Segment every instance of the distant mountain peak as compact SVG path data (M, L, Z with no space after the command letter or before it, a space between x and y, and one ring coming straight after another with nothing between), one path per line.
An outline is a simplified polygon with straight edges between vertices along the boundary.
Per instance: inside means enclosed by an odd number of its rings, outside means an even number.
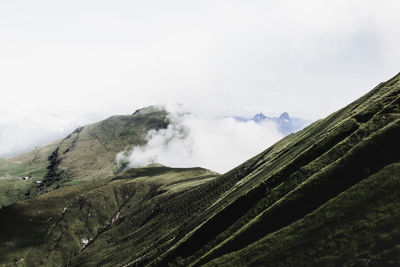
M260 112L261 113L257 113L253 118L253 120L257 122L257 121L261 121L266 119L267 118L264 114Z
M290 120L291 119L288 113L287 112L283 112L279 117L280 120Z
M301 129L305 126L310 123L309 121L299 118L295 117L291 117L288 113L289 112L284 112L278 117L270 117L266 116L261 112L258 113L252 117L246 117L235 116L231 117L233 118L237 121L243 122L247 122L252 121L256 123L261 123L267 121L273 122L276 123L280 132L285 135L295 132Z

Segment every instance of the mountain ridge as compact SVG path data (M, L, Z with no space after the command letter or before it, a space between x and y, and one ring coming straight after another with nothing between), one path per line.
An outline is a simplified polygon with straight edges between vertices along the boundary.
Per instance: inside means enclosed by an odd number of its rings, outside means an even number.
M11 266L18 263L30 266L50 265L79 266L323 266L398 266L400 262L400 231L396 222L400 219L400 138L400 73L347 106L293 134L288 135L262 152L222 175L199 168L171 168L158 165L124 171L114 176L62 187L0 209L0 225L6 230L0 233L0 265ZM8 229L10 222L17 222Z
M291 117L286 111L282 113L277 117L266 116L261 112L256 114L252 117L247 117L235 116L231 117L237 121L242 122L253 122L257 123L270 122L276 123L279 131L284 135L290 134L302 129L310 123L310 121L301 118L295 117Z
M73 182L77 180L84 181L95 179L102 179L113 175L116 170L115 155L129 145L141 145L146 143L146 133L151 129L166 128L168 123L166 110L156 109L152 106L137 111L137 115L120 115L112 116L102 121L77 128L64 138L22 154L6 159L0 159L0 176L5 178L0 180L0 192L9 192L0 196L0 206L12 204L14 201L23 199L28 196L36 195L63 185L64 183ZM32 176L28 181L21 181L22 176Z

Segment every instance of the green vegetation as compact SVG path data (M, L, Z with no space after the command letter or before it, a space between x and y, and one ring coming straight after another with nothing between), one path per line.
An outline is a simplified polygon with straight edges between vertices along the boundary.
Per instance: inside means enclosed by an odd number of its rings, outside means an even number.
M13 160L0 159L0 207L9 205L20 199L22 199L29 195L29 192L37 187L36 181L41 181L46 174L46 170L47 162L43 162L35 163ZM27 180L22 179L24 176L31 177Z
M152 106L138 111L134 115L114 116L103 121L79 128L65 138L21 155L8 159L0 159L0 207L9 205L18 200L52 190L61 186L75 184L71 181L89 181L95 179L101 179L113 176L117 170L115 162L115 155L128 146L145 144L147 130L165 128L168 124L165 111ZM33 176L29 181L21 181L23 176ZM43 181L39 186L36 181Z
M57 149L48 149L36 162L47 162L43 188L40 195L15 203L0 210L0 226L4 229L0 234L0 265L9 266L256 266L400 266L400 232L398 225L400 216L400 74L344 108L298 132L290 135L222 176L200 168L171 168L155 164L144 168L129 170L116 174L112 156L131 142L144 142L139 133L148 127L165 127L165 116L154 110L139 112L129 117L113 117L103 122L79 129L57 144ZM12 159L11 163L2 161L3 171L15 175L13 179L28 173L27 161ZM32 153L21 158L32 158Z
M121 116L114 116L97 123L76 129L74 132L58 143L49 156L50 165L48 167L48 174L45 178L41 188L53 188L57 186L65 180L86 180L101 179L113 176L116 172L115 157L117 153L123 150L130 145L141 145L146 143L146 133L151 129L165 128L168 124L166 111L149 107L133 115Z
M397 223L400 219L400 203L399 199L400 181L400 163L389 165L377 173L367 178L348 190L342 193L303 218L290 225L263 238L240 251L233 252L210 262L208 266L219 266L223 265L230 266L259 266L271 262L276 266L300 266L308 264L318 266L398 266L400 262L400 247L399 243L400 231Z
M200 168L179 169L160 166L150 166L147 168L130 170L122 173L113 179L101 179L63 187L30 199L16 203L0 210L0 225L3 229L0 233L1 246L0 251L0 263L10 263L17 262L22 259L21 264L32 266L48 265L61 266L68 264L72 258L77 257L80 265L92 262L113 262L112 256L105 256L107 248L114 256L114 250L123 250L130 241L126 240L122 243L110 245L113 240L134 239L135 236L119 232L136 229L150 218L154 209L162 205L165 200L172 198L214 178L216 174ZM89 252L94 255L90 257L78 257ZM152 242L150 234L146 243ZM160 227L167 221L160 221ZM102 256L96 256L100 251ZM85 244L86 238L89 244Z
M241 180L222 194L218 202L204 210L192 226L180 235L180 239L157 259L150 262L156 265L164 265L174 262L179 265L201 265L235 251L240 251L264 237L290 225L313 211L331 199L382 169L386 165L399 161L400 138L399 110L400 95L399 76L379 86L363 97L343 109L297 133L287 137L253 159L254 165L243 174L238 169L218 178L232 180L239 176ZM310 261L303 261L302 265L311 265ZM258 250L260 255L266 251ZM289 265L299 265L294 263Z

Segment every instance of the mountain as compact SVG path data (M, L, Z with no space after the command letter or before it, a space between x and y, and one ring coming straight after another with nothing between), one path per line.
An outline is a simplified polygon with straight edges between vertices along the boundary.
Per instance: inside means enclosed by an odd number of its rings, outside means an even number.
M233 116L234 119L240 122L245 122L252 121L256 123L261 123L271 121L277 124L278 130L284 135L290 134L302 129L309 124L310 124L310 121L303 119L295 117L290 117L288 113L287 112L283 112L279 117L269 117L260 112L253 116L254 117L249 118L238 116Z
M145 144L148 130L163 128L168 126L167 112L160 108L152 106L140 110L131 115L113 116L100 122L77 128L70 134L64 138L20 155L5 159L0 159L0 206L10 204L29 195L35 195L39 192L47 191L65 184L104 178L113 176L117 170L115 162L115 155L129 145L136 145ZM20 178L24 176L32 176L29 180L25 181ZM42 182L37 185L37 181Z
M201 168L182 169L150 164L147 168L131 169L103 179L82 180L59 188L49 185L52 190L0 209L0 265L9 266L262 266L399 266L400 260L400 157L400 73L346 107L296 133L291 134L229 172L219 175ZM149 120L147 116L158 116L152 112L135 119L133 126L138 127L140 121L160 121L154 118ZM111 133L98 139L116 143L112 128ZM61 156L68 147L66 143L56 145ZM75 173L76 177L89 171L90 164L85 164L85 169ZM66 139L72 140L81 134L82 129ZM95 153L101 158L106 148ZM76 160L91 161L77 155ZM98 175L98 167L91 169Z
M145 231L147 240L141 244L148 245L166 226L173 228L169 223L168 218L158 221L157 225L146 225L146 223L164 203L189 192L193 188L213 179L218 175L202 168L170 168L159 165L151 165L144 168L132 169L113 177L81 183L60 188L25 201L18 202L0 210L0 224L2 228L0 232L0 265L55 266L65 266L72 259L85 251L101 249L102 245L94 244L95 240L106 240L111 243L116 236L110 231L119 229L118 238L124 238L122 246L130 245L135 240L141 240L144 236L135 236L134 231ZM184 221L189 212L176 206L171 208L176 214L175 219ZM151 235L151 227L157 227L156 235ZM103 261L94 256L94 261ZM182 218L178 218L178 213L182 214ZM127 233L121 235L121 231Z

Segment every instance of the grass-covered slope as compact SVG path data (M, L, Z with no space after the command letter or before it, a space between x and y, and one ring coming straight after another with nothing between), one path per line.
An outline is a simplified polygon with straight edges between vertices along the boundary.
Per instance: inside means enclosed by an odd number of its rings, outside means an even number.
M34 266L46 265L93 266L321 266L400 266L400 235L398 224L400 217L400 108L400 75L398 75L346 107L294 134L288 136L258 155L221 176L202 169L175 169L159 166L126 171L113 178L100 179L60 188L0 210L0 221L3 231L0 235L0 262L5 265ZM81 159L87 163L93 159ZM59 152L67 148L60 146Z
M400 162L400 84L399 75L385 83L381 84L369 93L341 110L295 134L290 135L245 164L250 165L243 174L239 168L219 177L216 182L224 180L231 185L212 206L206 209L180 234L180 238L156 259L149 259L150 263L156 265L166 265L171 262L180 265L225 264L231 267L245 253L252 250L252 256L261 258L255 264L291 266L302 265L319 265L312 255L276 258L270 263L263 255L277 253L259 245L260 239L266 239L299 221L329 202L336 203L335 198L344 193L350 194L354 199L360 198L355 191L347 191L391 164ZM329 265L351 264L364 257L381 257L388 246L392 246L393 238L388 238L388 243L376 243L375 254L366 255L362 253L367 245L374 246L370 238L365 244L354 242L353 252L358 251L350 257L345 255L342 247L325 248L321 255L325 255L328 260L322 262ZM386 204L393 207L392 216L360 217L364 224L377 224L381 219L385 225L393 225L400 212L391 201L400 201L400 194L393 194L391 200ZM304 235L300 237L305 241L325 237L325 232L315 226L313 236ZM346 242L361 238L365 233L354 231L345 235ZM344 209L357 209L358 204L348 201L345 206L336 205L337 213ZM318 243L309 243L309 251L319 250ZM392 170L392 182L400 178L400 173ZM286 240L292 238L290 234L279 240L284 247ZM393 229L389 228L382 231L390 236ZM319 222L328 221L329 218L319 217ZM318 222L308 221L310 228ZM374 198L366 190L367 198ZM370 236L374 237L376 233L371 231ZM374 177L385 177L382 173ZM342 228L339 224L331 227ZM386 263L396 258L391 257ZM337 253L336 257L330 256Z
M272 233L255 242L241 250L230 253L209 262L208 266L266 266L374 266L400 266L400 229L398 225L400 218L400 203L399 199L400 183L400 162L389 165L330 200L314 211L288 226Z
M107 178L61 188L24 201L13 204L0 210L0 265L12 266L16 264L20 266L65 266L75 259L80 265L97 263L101 262L113 265L115 255L129 248L128 255L140 255L143 249L155 242L157 236L151 233L162 234L166 228L172 230L185 222L179 216L160 218L150 226L153 210L160 206L167 200L180 195L198 185L213 179L217 174L200 168L181 169L152 165L145 168L128 170L111 179ZM125 258L117 258L119 263ZM131 244L137 244L136 248Z
M121 151L129 145L141 145L146 143L146 134L151 129L155 129L164 128L168 126L167 114L165 110L150 107L140 110L132 115L118 116L114 116L97 123L76 129L75 131L60 142L49 157L50 164L48 167L48 172L42 184L44 187L52 185L56 182L63 180L89 180L103 178L112 176L116 170L115 161L116 154Z
M99 122L79 128L65 138L21 155L8 159L0 159L0 206L7 205L37 192L36 188L39 187L41 191L55 188L66 183L73 183L77 180L85 181L113 176L116 170L115 159L116 154L130 145L140 145L145 143L148 130L163 128L168 126L167 114L164 110L153 106L136 111L134 115L114 116ZM28 180L22 180L22 176L33 176ZM35 181L43 181L39 186Z
M24 198L30 194L29 192L35 190L38 185L35 181L42 181L48 172L47 168L49 164L48 158L58 143L56 142L34 150L28 153L23 154L19 156L8 159L0 159L0 207L6 206ZM22 180L23 176L31 176L30 180Z

